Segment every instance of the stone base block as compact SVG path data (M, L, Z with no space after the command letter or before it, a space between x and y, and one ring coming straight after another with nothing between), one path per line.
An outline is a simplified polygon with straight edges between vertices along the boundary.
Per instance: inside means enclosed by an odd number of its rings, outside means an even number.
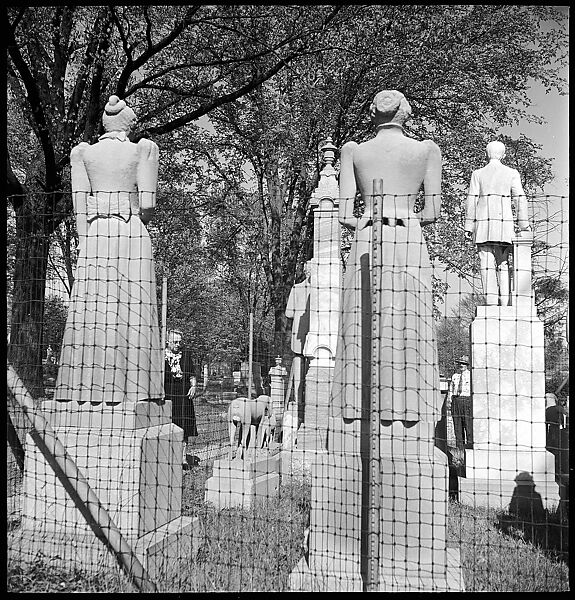
M525 496L525 486L519 485L512 479L502 479L468 478L459 478L459 498L461 503L470 506L478 506L507 511L514 495ZM558 484L552 478L538 479L533 478L528 484L528 492L535 502L541 501L544 508L551 511L557 507L560 501L560 492Z
M166 401L162 404L146 401L112 406L104 404L92 405L88 403L79 404L75 401L64 403L52 400L47 400L41 403L41 409L45 417L54 428L74 428L87 429L95 431L111 429L125 431L150 427L160 425L169 425L172 421L172 401Z
M146 428L115 431L112 437L110 430L99 430L68 428L57 429L56 433L71 458L124 536L133 540L157 529L181 516L182 471L182 429L170 423ZM77 535L81 532L92 535L89 527L31 437L27 436L25 471L23 486L25 497L22 519L24 528Z
M231 460L226 458L221 459L214 461L212 475L219 478L238 479L253 479L259 476L273 472L279 472L281 463L279 449L270 451L260 450L249 458L243 460L235 458Z
M447 467L445 455L438 451L435 455L424 457L408 457L380 460L379 489L380 520L376 525L380 542L379 553L383 564L400 565L414 563L423 572L427 571L440 575L445 572L447 560ZM362 509L365 491L365 466L357 455L328 453L318 457L312 471L312 489L309 546L309 565L315 571L349 572L353 568L359 568L362 558L362 533L368 525L362 523Z
M322 591L339 592L363 592L363 582L359 569L355 569L349 572L339 571L312 571L304 558L302 558L289 576L289 587L290 591L305 591L318 592Z
M378 591L395 592L415 592L419 591L428 592L440 592L465 591L460 561L460 551L455 548L447 548L447 565L443 572L427 573L421 571L418 564L414 563L391 567L383 565L380 571ZM289 583L290 591L310 591L314 592L327 591L351 591L362 592L365 585L358 569L342 571L329 570L313 571L303 557L290 574Z
M531 451L512 451L497 445L476 445L474 449L466 451L466 478L460 479L460 499L466 504L506 510L509 506L513 495L519 493L518 487L529 485L534 498L540 497L544 507L551 510L558 505L560 498L559 487L556 481L554 456L544 449L531 449Z
M555 471L554 456L544 448L517 449L495 444L475 444L473 449L466 450L466 471L467 477L473 477L483 479L504 479L512 481L519 472L526 472L531 474L534 478L545 479L549 473L552 477Z
M379 591L392 592L450 592L465 591L460 558L460 552L458 548L447 547L447 563L427 570L422 568L417 562L411 561L401 564L395 564L383 565L380 572Z
M220 476L216 475L209 478L206 482L205 501L213 504L220 509L235 507L240 507L244 509L249 509L256 499L269 499L277 496L279 492L280 478L279 473L269 473L260 475L254 478L250 477L244 477L241 473L238 477Z
M8 538L9 558L24 564L32 564L39 560L44 560L52 566L68 570L76 568L93 575L118 568L118 560L93 533L80 532L76 534L23 528L10 532ZM136 539L126 538L151 579L155 581L171 577L183 570L196 556L203 539L203 528L198 517L178 517L165 525Z
M316 461L319 454L325 454L326 451L321 449L318 450L294 448L281 451L281 471L283 475L304 479L311 477L312 464Z
M238 506L246 509L250 508L255 499L268 499L277 496L279 492L281 461L279 446L275 442L270 449L258 449L252 448L247 451L245 459L222 459L214 462L212 476L206 482L205 501L214 504L220 508L226 508Z

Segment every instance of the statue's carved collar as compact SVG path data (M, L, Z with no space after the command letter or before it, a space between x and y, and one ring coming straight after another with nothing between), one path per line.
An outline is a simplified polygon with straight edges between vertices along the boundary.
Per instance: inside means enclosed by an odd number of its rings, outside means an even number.
M101 136L100 135L99 140L106 139L106 138L117 139L120 141L128 141L128 137L126 131L119 130L117 131L111 131L107 132Z
M382 129L400 129L403 133L403 127L401 124L392 122L386 122L388 123L383 123L376 126L376 131L378 131Z

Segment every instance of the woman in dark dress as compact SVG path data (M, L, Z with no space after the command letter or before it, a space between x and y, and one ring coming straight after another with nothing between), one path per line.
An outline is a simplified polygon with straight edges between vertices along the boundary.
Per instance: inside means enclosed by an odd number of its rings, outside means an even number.
M185 445L189 437L198 435L193 400L196 379L193 373L191 353L181 347L181 333L177 331L169 331L165 354L165 375L164 379L165 399L172 401L172 419L175 424L183 429L184 435L184 458L186 454Z

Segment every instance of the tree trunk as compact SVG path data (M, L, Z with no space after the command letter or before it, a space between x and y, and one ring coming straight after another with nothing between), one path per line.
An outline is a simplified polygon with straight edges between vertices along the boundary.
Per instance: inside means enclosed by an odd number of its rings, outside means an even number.
M46 225L50 222L50 229L53 224L48 218L45 203L34 194L29 193L23 202L15 202L16 224L16 251L12 298L12 313L10 321L10 338L8 348L8 359L16 370L33 397L37 398L44 396L42 365L42 336L49 243L49 235Z

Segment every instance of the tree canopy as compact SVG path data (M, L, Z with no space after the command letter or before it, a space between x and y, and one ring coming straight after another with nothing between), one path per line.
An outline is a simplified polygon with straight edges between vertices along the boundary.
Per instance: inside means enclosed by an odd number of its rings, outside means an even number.
M160 145L162 173L157 221L153 224L159 270L174 278L172 316L187 314L203 341L214 339L207 331L215 313L197 306L215 307L223 299L217 315L231 305L245 317L254 307L271 329L286 330L285 302L303 262L307 257L309 202L321 167L317 149L328 135L338 148L348 140L363 141L372 135L367 108L376 92L386 88L402 90L413 108L413 118L406 125L406 134L417 139L433 139L443 154L443 206L440 221L425 232L431 256L461 277L470 277L475 260L474 247L463 240L463 200L472 170L483 165L485 143L498 137L508 146L508 165L519 169L527 191L535 194L552 175L550 161L539 156L540 148L525 136L513 139L499 135L503 126L539 118L530 111L528 91L533 80L564 93L566 82L558 75L567 51L564 17L554 7L502 5L195 5L191 6L115 6L9 7L8 12L8 185L16 221L10 356L14 363L32 365L24 381L37 381L49 246L48 241L71 213L68 170L70 149L80 141L94 141L100 131L101 110L111 92L127 99L140 118L134 139L148 135ZM229 348L242 345L230 332Z

